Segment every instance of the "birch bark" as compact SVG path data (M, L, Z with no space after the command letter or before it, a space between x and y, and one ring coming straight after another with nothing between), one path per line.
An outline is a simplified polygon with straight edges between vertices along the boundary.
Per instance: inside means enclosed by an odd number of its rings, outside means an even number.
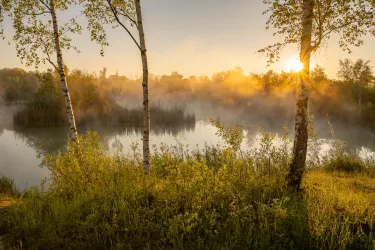
M137 18L137 23L139 35L140 46L142 62L143 72L143 80L142 84L143 90L143 105L144 119L143 142L143 165L145 173L150 173L150 163L149 159L150 151L149 141L150 133L150 111L149 107L148 88L148 70L147 53L142 18L142 14L140 0L136 0L135 2Z
M63 92L65 103L66 110L70 129L70 138L74 141L78 141L78 137L76 125L71 101L66 77L65 73L63 60L61 47L60 40L60 36L56 12L55 0L50 0L50 9L52 18L54 35L56 53L57 55L57 64L58 72L60 76L61 87Z
M362 85L359 85L359 105L358 103L359 107L359 110L361 110L361 105L362 107L361 103L362 105L362 87L363 89Z
M302 177L304 172L307 152L308 134L308 116L307 112L308 104L308 88L310 80L309 73L310 75L310 63L311 51L312 31L314 8L314 0L303 0L303 5L302 30L301 43L300 60L304 66L300 73L299 80L300 84L297 93L296 113L295 120L295 134L293 152L293 158L288 177L289 185L299 191L302 180Z

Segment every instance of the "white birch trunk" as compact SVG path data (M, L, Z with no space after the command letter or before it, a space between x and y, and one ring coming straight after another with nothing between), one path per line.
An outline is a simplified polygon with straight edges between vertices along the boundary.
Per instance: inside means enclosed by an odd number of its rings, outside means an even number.
M303 63L304 67L300 74L300 85L297 94L296 112L295 121L295 134L293 152L293 159L290 167L290 171L288 177L289 185L299 191L302 180L302 177L305 170L305 166L308 140L308 116L307 112L308 108L308 87L310 80L309 73L310 75L310 62L311 50L312 30L314 6L314 0L303 0L302 34L301 41L300 61Z
M58 72L60 76L60 80L63 93L65 102L66 109L70 130L70 138L74 141L78 141L78 137L76 125L72 106L66 78L65 73L62 54L60 42L60 37L58 23L56 15L55 0L50 0L50 8L53 24L54 38L55 42L55 46L57 57L57 62Z
M150 163L149 159L150 151L149 141L150 133L150 112L149 108L148 89L148 70L147 53L145 41L144 28L143 30L142 16L140 0L136 0L135 2L137 17L137 24L139 33L139 37L141 53L143 73L143 80L142 84L143 88L143 113L144 111L143 117L144 121L143 140L143 165L145 173L150 173Z
M363 86L359 85L359 105L358 103L359 107L359 110L361 110L362 96L362 87Z

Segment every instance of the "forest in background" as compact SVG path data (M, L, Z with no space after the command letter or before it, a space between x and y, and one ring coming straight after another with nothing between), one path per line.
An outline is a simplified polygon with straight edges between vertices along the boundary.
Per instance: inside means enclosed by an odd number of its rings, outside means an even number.
M292 125L295 108L295 92L298 74L291 72L277 73L271 70L264 74L246 73L240 68L217 73L211 76L192 76L186 77L176 72L166 75L150 75L149 81L151 106L153 110L151 118L154 124L172 126L177 122L195 123L195 117L201 119L218 118L223 121L231 123L238 121L251 128L252 121L261 119L261 124L268 128L276 124L280 127ZM328 79L324 69L318 66L311 71L310 102L310 111L316 119L336 121L344 124L357 125L373 130L375 125L375 89L373 83L373 73L368 61L358 60L353 62L346 59L339 62L338 79ZM105 67L99 74L86 72L78 69L70 70L66 68L77 124L81 125L100 120L110 125L126 125L141 126L142 122L141 109L142 79L133 79L116 74L108 76ZM0 74L0 94L6 104L21 103L26 106L14 115L14 124L25 127L35 127L58 126L66 124L66 118L63 99L60 93L59 75L51 70L43 72L27 71L20 69L1 69Z

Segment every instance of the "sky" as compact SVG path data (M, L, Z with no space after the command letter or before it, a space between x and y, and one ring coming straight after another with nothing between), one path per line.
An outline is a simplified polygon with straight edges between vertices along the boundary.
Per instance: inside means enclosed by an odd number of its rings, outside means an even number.
M261 0L143 0L142 5L150 72L159 75L177 71L185 76L195 75L200 76L205 75L210 76L214 73L240 67L247 73L264 73L271 69L279 72L286 69L290 60L298 58L298 50L297 46L292 45L284 49L279 62L267 67L267 59L256 51L281 39L272 35L272 30L265 30L267 16L262 14L266 7ZM123 29L107 27L110 46L106 49L104 57L100 56L100 47L95 43L90 41L89 33L85 31L79 36L73 36L73 44L81 50L80 54L70 51L64 53L65 64L71 69L80 69L89 72L99 72L103 67L107 68L109 74L117 73L131 77L137 77L141 75L141 63L139 51L133 42ZM373 60L370 65L375 66L375 37L369 35L364 38L364 45L359 48L354 48L350 55L340 49L336 38L332 37L328 44L314 54L312 66L318 64L325 68L329 77L336 78L339 60L347 58L354 60L358 59ZM10 21L6 19L5 28L6 40L0 42L1 53L0 68L7 68L18 67L33 70L33 67L27 68L20 63L11 40L13 33ZM61 21L77 16L80 12L79 8L73 8L67 12L58 14ZM83 17L78 18L85 28L86 23ZM46 65L39 68L44 69L51 66Z

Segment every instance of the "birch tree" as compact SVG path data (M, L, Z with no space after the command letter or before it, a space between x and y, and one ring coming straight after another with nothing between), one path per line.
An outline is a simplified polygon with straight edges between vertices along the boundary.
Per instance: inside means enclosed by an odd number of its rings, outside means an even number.
M65 11L69 6L75 2L71 0L12 0L12 6L11 17L13 21L13 25L15 32L13 39L15 41L17 56L22 60L20 61L28 66L34 65L37 69L40 63L50 63L59 74L62 91L64 96L66 111L68 119L70 131L70 138L74 141L78 142L78 138L76 125L66 77L66 73L64 68L63 53L62 51L72 49L78 51L76 47L72 46L68 33L81 33L81 26L73 18L63 26L59 25L56 10ZM56 56L55 60L51 57Z
M143 117L144 121L143 136L143 165L145 173L150 173L150 167L149 157L150 153L150 144L149 140L150 134L150 117L149 100L148 81L149 77L147 55L145 37L143 25L141 4L139 0L81 0L81 3L84 3L84 13L88 20L88 27L91 32L92 40L97 40L102 46L101 52L103 55L103 48L108 45L106 33L104 25L108 24L115 25L115 27L121 27L129 36L139 50L142 61L143 75L142 85L143 89ZM138 40L134 34L134 30L138 35Z
M289 186L299 190L305 168L307 150L308 134L308 119L307 115L308 103L308 92L310 81L310 60L312 53L316 51L330 39L334 35L338 37L339 45L343 50L351 53L351 46L361 46L363 43L362 37L368 33L375 34L373 26L375 18L375 12L371 1L367 0L264 0L263 2L267 5L267 9L263 14L270 14L265 28L274 30L274 36L281 36L282 40L258 51L264 54L268 57L268 65L280 59L280 51L288 45L297 45L300 50L300 60L304 66L300 74L297 94L295 124L295 131L293 151L293 157L288 176L288 180Z
M1 0L0 5L0 34L1 38L3 35L3 27L4 11L5 11L4 6L3 0Z

